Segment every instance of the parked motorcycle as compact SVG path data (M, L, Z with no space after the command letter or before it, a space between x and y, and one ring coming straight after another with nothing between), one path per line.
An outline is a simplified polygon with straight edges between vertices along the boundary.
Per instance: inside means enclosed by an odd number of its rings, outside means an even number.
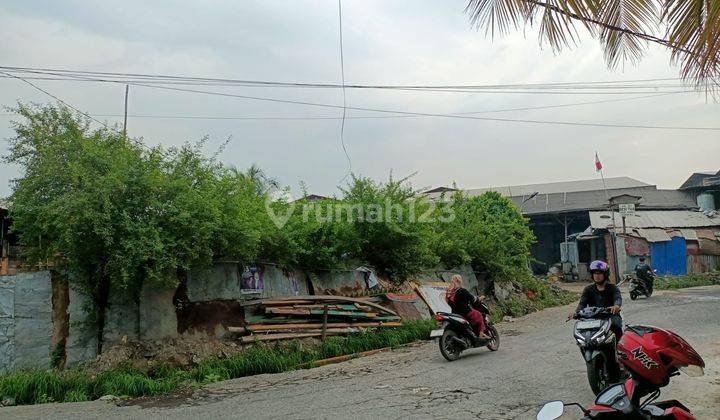
M616 335L611 329L610 308L594 307L587 307L577 312L574 317L577 321L574 326L573 335L579 347L586 364L587 376L592 391L597 395L610 384L620 381L620 369L616 355Z
M450 361L457 360L462 352L471 348L487 347L490 351L498 351L500 343L500 335L490 319L490 311L486 304L478 299L473 306L482 313L485 319L486 329L485 333L492 338L488 339L482 339L474 332L470 323L463 317L456 314L441 312L435 313L435 319L440 324L440 328L432 331L430 335L431 338L439 338L439 345L440 351L444 358Z
M586 409L577 403L564 403L560 401L553 401L544 405L536 416L537 420L553 420L563 415L566 406L576 406L581 409L586 419L666 419L691 420L695 419L690 410L677 400L670 400L653 403L660 395L660 389L668 384L671 377L676 376L683 372L691 376L700 376L704 374L705 363L698 353L683 339L673 332L656 327L639 325L627 327L618 345L620 361L630 373L631 377L622 383L611 385L598 394L594 404Z

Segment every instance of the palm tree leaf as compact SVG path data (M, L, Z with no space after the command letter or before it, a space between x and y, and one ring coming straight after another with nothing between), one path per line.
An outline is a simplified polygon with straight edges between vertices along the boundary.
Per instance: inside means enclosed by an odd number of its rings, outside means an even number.
M713 85L716 89L720 84L720 0L667 0L664 9L663 18L668 25L667 38L671 44L680 47L673 50L672 59L681 64L681 71L684 78L693 80L699 85L705 84L708 89Z
M606 61L611 68L616 66L621 62L627 61L636 62L642 57L647 43L631 33L652 33L653 27L657 27L660 19L659 12L656 2L651 0L607 0L601 2L596 19L605 24L600 29L600 39L603 45Z
M478 28L485 28L485 33L494 37L496 33L501 36L513 29L517 29L525 21L531 7L533 6L522 0L471 0L466 8L466 12L470 14L471 23Z

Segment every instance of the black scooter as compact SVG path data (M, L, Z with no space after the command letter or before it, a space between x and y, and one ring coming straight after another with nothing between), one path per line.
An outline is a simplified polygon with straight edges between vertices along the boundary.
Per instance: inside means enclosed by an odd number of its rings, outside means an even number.
M500 337L498 332L490 319L490 312L488 306L478 299L472 306L481 312L485 318L486 328L485 333L491 337L490 339L481 339L475 333L470 323L463 317L459 315L450 313L438 312L435 314L435 318L440 324L440 328L432 331L430 335L431 338L439 338L439 346L441 354L449 361L457 360L460 356L461 352L471 348L477 348L485 346L492 351L498 351L500 343Z
M595 307L587 307L577 312L574 317L577 321L573 330L573 336L585 361L588 380L592 391L597 395L610 384L618 382L621 378L621 372L616 353L616 337L611 328L611 313L609 308Z

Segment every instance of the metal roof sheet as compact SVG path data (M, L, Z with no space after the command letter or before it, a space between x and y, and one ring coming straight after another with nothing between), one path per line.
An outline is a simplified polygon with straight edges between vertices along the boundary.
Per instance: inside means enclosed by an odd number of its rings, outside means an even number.
M638 233L641 237L645 239L649 242L663 242L670 241L671 238L665 230L661 229L637 229Z
M677 210L668 210L666 211L636 211L634 215L626 218L625 224L627 228L638 228L642 229L655 228L680 228L711 227L720 226L720 216L709 217L702 213L697 211ZM611 228L613 222L611 212L607 211L592 211L589 213L591 225L594 229L604 229ZM622 219L619 213L615 212L615 222L616 228L622 227Z
M692 229L680 229L680 232L682 236L683 237L687 240L698 240L698 236L696 231Z
M624 194L636 195L641 197L639 207L650 210L665 209L688 210L697 208L697 204L693 196L683 191L671 190L658 190L651 186L649 187L608 190L606 194L604 190L539 195L523 203L524 197L509 197L521 209L524 215L533 215L547 213L560 213L564 212L602 210L608 208L608 197Z
M596 179L556 182L519 185L464 190L470 196L480 195L485 192L490 191L496 191L507 197L514 196L527 196L535 192L542 194L567 193L574 192L600 190L604 188L615 189L647 187L651 185L629 177L614 177L605 179L605 188L602 179Z

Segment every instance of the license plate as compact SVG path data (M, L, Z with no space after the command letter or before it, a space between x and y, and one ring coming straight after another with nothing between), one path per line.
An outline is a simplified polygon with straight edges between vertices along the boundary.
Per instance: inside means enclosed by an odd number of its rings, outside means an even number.
M591 320L587 321L579 321L576 326L578 330L583 330L600 328L603 324L603 320Z
M444 329L435 329L437 330L432 330L430 334L430 338L434 338L442 336L444 332Z

